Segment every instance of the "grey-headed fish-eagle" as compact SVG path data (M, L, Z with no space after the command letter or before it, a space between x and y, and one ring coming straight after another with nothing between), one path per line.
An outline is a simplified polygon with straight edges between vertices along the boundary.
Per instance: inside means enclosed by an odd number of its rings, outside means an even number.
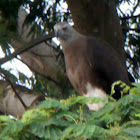
M65 60L67 75L73 86L79 93L81 95L88 97L98 97L104 99L108 99L107 93L108 94L110 94L111 86L113 82L120 80L124 82L129 85L130 85L130 81L129 80L127 71L125 67L122 63L119 56L118 55L114 49L107 43L90 36L85 36L79 33L71 26L66 22L60 22L62 23L57 23L54 27L55 34L58 38L63 51ZM90 110L98 110L105 105L102 103L87 103L88 106ZM115 93L113 96L114 98L119 99L122 95Z

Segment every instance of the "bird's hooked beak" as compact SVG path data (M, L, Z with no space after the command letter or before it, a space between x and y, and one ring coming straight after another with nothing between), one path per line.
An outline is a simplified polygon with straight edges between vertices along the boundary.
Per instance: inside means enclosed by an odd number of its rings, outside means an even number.
M56 30L58 31L55 31L55 35L58 39L59 38L61 34L60 30Z

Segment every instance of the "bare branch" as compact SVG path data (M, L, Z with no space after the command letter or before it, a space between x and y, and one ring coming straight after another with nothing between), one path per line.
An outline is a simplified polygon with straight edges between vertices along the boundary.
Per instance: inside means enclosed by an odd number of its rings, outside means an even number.
M120 17L121 20L129 19L134 18L140 17L140 13L139 15L132 16L128 16Z
M140 27L134 28L126 27L122 27L122 30L126 31L129 30L140 32Z
M126 16L120 8L119 6L118 9L125 18Z
M19 95L19 94L16 90L14 86L10 80L6 78L5 78L7 82L8 82L15 93L18 98L25 109L26 111L28 108L22 99Z
M11 115L17 118L18 117L22 117L23 113L26 111L24 107L21 103L20 101L15 94L15 93L7 81L1 80L0 81L1 88L0 101L0 114L2 111L2 113L7 115ZM20 96L28 108L36 108L41 102L45 100L45 96L42 94L33 90L23 87L25 86L18 85L14 83L11 83L15 86L14 87L18 92Z
M131 14L132 16L134 14L136 10L140 5L139 1L134 1L138 3L134 6L132 11Z
M14 58L15 56L16 58L18 54L19 55L30 49L39 44L47 40L51 40L54 36L54 32L51 33L47 35L45 35L40 38L32 40L29 44L25 45L22 47L21 47L18 49L13 53L8 56L4 57L5 58L0 59L0 65L1 65L10 60Z
M16 90L13 84L10 80L6 75L4 71L1 69L0 70L4 75L4 76L1 74L0 74L10 85L12 89L15 93L18 98L25 109L26 111L28 108L22 99L19 95L19 94Z

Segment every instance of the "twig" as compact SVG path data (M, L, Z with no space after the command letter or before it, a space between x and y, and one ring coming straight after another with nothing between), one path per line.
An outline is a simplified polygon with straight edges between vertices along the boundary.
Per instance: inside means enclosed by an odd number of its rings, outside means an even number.
M28 109L28 105L27 107L26 105L22 99L19 95L19 94L14 87L14 86L10 80L5 78L10 85L13 90L18 98L25 109L26 110Z
M6 80L10 85L12 89L15 93L18 98L25 109L26 111L28 108L22 99L19 95L19 94L16 90L13 84L10 80L5 74L5 73L1 68L0 70L4 75L4 77L1 73L0 75L5 79L6 79Z
M118 7L118 9L124 17L126 17L122 10Z
M54 32L53 32L48 35L43 36L40 38L32 40L29 44L25 45L22 47L18 49L13 53L8 56L4 57L5 58L0 59L0 65L1 65L8 61L12 59L18 55L19 55L30 49L39 44L47 40L51 40L54 36Z
M133 15L138 7L139 5L140 7L140 5L139 1L135 1L138 3L133 7L132 13L131 11L131 15Z
M121 29L126 31L127 30L131 30L135 31L140 32L140 27L136 28L125 27L121 27L123 28Z
M139 15L131 16L127 16L121 17L119 18L123 20L127 19L140 17L140 13Z

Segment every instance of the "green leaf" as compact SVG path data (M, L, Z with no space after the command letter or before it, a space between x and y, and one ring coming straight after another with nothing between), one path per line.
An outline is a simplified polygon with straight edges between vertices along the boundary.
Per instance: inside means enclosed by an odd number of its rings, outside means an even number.
M1 137L0 135L1 140L14 140L16 139L9 136L3 136Z
M15 83L19 81L18 80L17 77L8 70L2 69L2 71L5 76L5 77L9 78L11 82Z
M4 38L1 34L0 37L0 45L3 52L6 56L10 54L11 54L11 49L10 51L11 46L9 45L8 40L5 39L5 36Z
M140 118L140 114L135 114L135 116Z
M127 133L127 134L135 137L140 136L140 126L135 126L137 127L129 127L123 130L123 132Z
M35 123L30 126L31 131L34 135L39 137L42 138L53 140L57 140L60 139L62 132L61 130L56 127L52 126L44 127L45 126L39 123Z
M59 119L55 117L53 118L51 118L47 120L43 123L43 126L46 127L52 125L60 127L60 126L63 127L68 126L71 124L69 122L62 119Z
M79 103L83 105L84 105L88 102L95 103L104 102L102 103L106 103L109 101L100 98L88 97L80 96L76 96L78 97L73 97L66 100L64 101L63 99L62 102L63 102L68 106L70 107L71 106L75 104Z
M73 137L77 137L79 136L83 138L91 138L93 134L95 136L102 135L104 137L105 134L109 135L110 134L108 130L106 130L100 127L95 125L79 124L74 124L76 125L72 125L65 129L65 132L64 130L62 138L66 138L70 136Z
M45 98L47 99L41 103L38 108L41 109L48 109L55 108L64 110L68 110L68 107L62 103L54 99L49 98Z
M22 122L24 123L27 122L34 120L39 117L42 118L43 117L47 117L45 116L50 115L48 113L43 110L36 109L32 109L27 111L23 114L21 121Z
M65 129L63 133L62 138L63 139L69 136L73 130L75 126L76 125L71 125Z
M26 82L27 80L29 84L29 78L24 74L20 72L18 73L19 75L19 79L22 84L25 84Z
M0 139L4 137L3 136L7 135L11 136L12 134L13 136L18 134L23 128L24 125L20 122L19 121L15 122L17 121L13 122L9 122L9 124L7 124L7 125L2 131L0 135Z
M140 84L138 83L133 83L131 84L135 87L131 88L130 93L132 94L136 94L140 96Z
M0 116L0 122L13 122L15 120L12 120L9 116L1 115Z

